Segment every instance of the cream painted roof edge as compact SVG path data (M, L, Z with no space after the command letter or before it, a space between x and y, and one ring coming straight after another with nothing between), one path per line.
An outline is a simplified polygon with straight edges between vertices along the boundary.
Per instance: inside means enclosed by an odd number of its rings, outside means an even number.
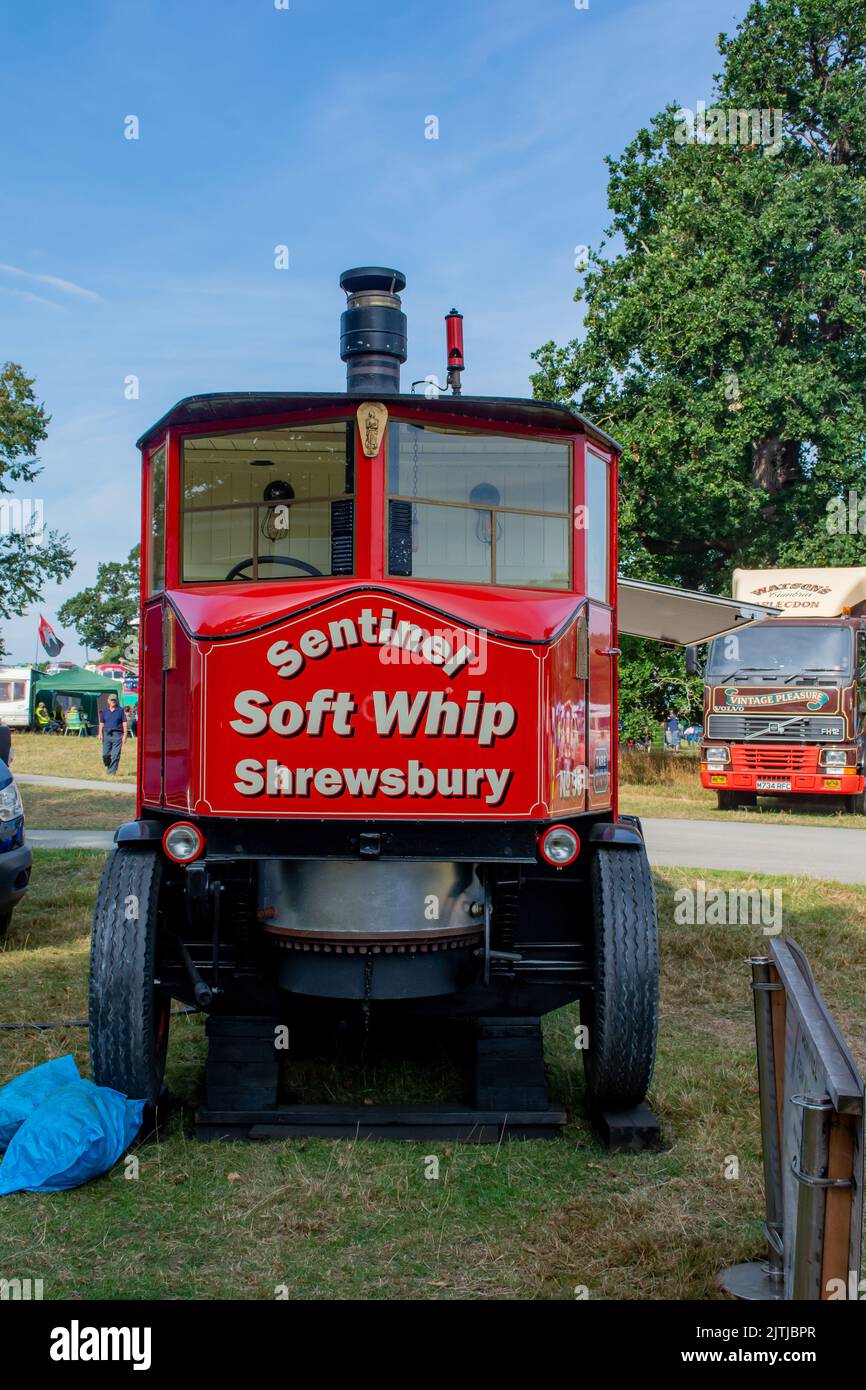
M751 603L773 604L785 615L801 615L805 617L841 617L845 609L854 609L866 603L866 566L753 570L736 569L733 578L733 593L735 598Z

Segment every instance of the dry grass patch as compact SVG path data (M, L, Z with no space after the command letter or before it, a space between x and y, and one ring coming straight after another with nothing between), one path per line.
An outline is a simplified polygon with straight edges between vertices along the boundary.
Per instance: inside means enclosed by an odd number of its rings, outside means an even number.
M762 798L755 807L740 807L732 811L719 811L714 791L703 789L696 770L691 781L652 786L623 781L620 786L620 808L623 813L647 817L708 820L720 823L729 822L818 826L829 828L866 829L866 816L853 815L845 811L840 798L829 797L809 799L791 798Z
M28 830L73 829L105 829L114 831L118 826L135 818L135 798L133 794L54 788L22 783L20 787Z
M100 781L110 783L116 780L134 782L136 777L138 740L128 739L124 747L120 765L116 778L110 777L102 764L101 741L95 736L84 738L73 736L13 733L14 773L26 773Z

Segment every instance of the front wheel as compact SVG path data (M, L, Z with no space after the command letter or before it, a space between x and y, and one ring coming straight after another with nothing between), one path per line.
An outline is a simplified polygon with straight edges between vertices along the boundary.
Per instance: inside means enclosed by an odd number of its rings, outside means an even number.
M866 815L866 790L859 793L852 794L845 798L847 811L851 814L860 815Z
M154 987L164 862L156 852L114 850L108 857L99 887L92 931L89 997L90 1044L93 1075L96 1082L119 1090L129 1097L155 1102L162 1086L167 1052L170 999Z
M12 920L12 911L0 913L0 941L2 941L5 937Z
M645 849L616 849L600 846L595 851L590 870L595 946L593 997L581 1005L581 1018L588 1026L588 1046L583 1055L589 1100L597 1108L623 1109L645 1099L654 1068L658 1015L658 947L655 896L650 868Z

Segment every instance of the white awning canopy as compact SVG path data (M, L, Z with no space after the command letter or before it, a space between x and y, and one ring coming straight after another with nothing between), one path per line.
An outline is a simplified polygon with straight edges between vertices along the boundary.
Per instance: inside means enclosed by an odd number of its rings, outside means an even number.
M621 633L655 640L663 643L682 646L696 645L777 614L778 609L727 598L650 583L620 578L618 583L619 597L619 629Z

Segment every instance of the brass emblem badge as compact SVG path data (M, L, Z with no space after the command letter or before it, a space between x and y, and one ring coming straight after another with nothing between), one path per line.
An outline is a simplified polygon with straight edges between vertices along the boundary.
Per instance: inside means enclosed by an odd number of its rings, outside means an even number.
M379 453L388 419L388 411L385 405L375 402L364 402L358 408L357 417L364 454L368 458L374 458Z

